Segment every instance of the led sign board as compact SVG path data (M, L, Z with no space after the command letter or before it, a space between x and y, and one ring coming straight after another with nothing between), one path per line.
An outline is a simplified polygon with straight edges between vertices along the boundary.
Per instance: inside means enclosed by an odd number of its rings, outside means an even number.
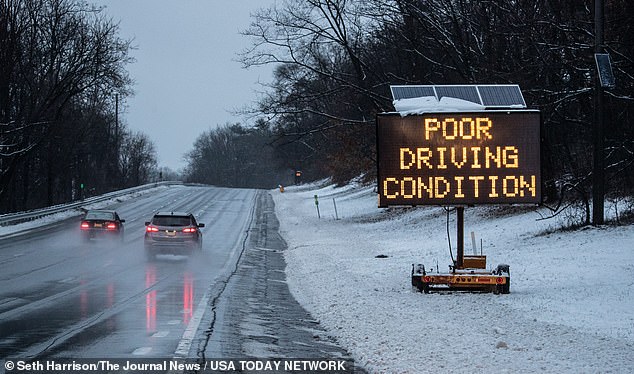
M482 204L541 203L540 130L540 113L535 110L517 110L513 111L490 111L455 113L431 113L403 116L397 113L386 113L377 115L377 139L379 207L414 205L467 205Z

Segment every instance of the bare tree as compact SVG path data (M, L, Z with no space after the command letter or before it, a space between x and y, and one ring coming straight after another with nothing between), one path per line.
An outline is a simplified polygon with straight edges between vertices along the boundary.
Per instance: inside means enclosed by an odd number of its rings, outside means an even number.
M105 100L116 92L126 96L130 82L124 66L132 60L128 57L129 41L121 40L118 35L118 25L102 15L100 10L76 0L0 0L0 116L0 202L10 193L14 198L21 195L21 205L13 208L23 209L30 205L53 203L61 182L59 172L71 166L55 164L52 157L58 149L78 149L73 142L90 140L78 138L82 130L69 134L65 129L65 123L73 122L69 116L78 113L72 109L80 107L90 112L98 108L103 109ZM33 204L26 203L31 194L36 198ZM96 116L102 118L106 115L102 112ZM71 137L65 138L62 133Z
M119 162L124 182L124 186L129 187L149 183L157 172L157 157L154 145L147 135L137 132L138 133L128 134L124 137Z
M276 64L284 66L285 71L279 73L285 77L287 87L279 86L274 88L275 93L258 109L266 114L279 115L303 111L321 116L333 123L345 124L350 123L368 123L363 113L355 112L358 103L350 102L350 106L353 110L345 114L335 114L310 103L330 101L332 96L340 95L344 99L352 91L357 96L365 96L373 105L375 110L384 108L387 97L378 94L375 89L376 81L372 67L366 62L368 57L364 47L367 34L366 25L359 12L359 1L335 0L308 0L303 2L285 1L278 6L262 10L255 14L253 24L243 34L251 38L253 45L241 54L241 59L245 67L267 64ZM314 85L312 94L305 96L290 96L291 92L285 90L290 85L301 86L303 82L318 80L324 83L319 87Z
M246 33L255 43L242 57L246 66L268 63L280 64L267 95L255 110L273 117L274 129L280 137L277 143L279 152L290 154L296 164L326 164L326 171L340 175L372 173L372 163L356 162L361 158L373 160L372 127L354 130L356 124L372 124L376 111L392 110L386 89L389 84L519 83L529 105L541 109L544 123L544 179L548 182L547 195L556 206L561 206L561 198L580 201L588 208L592 158L590 154L593 120L594 32L592 10L585 1L563 1L368 0L360 1L315 0L282 4L256 14L252 25ZM606 1L606 48L612 56L618 87L608 91L607 169L612 185L633 186L634 144L630 121L634 98L631 93L634 80L632 24L634 20L634 5L624 0Z

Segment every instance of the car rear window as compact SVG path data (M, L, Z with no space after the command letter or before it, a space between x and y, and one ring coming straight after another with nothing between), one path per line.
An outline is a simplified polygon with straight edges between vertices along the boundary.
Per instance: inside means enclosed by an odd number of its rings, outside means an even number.
M96 212L92 211L94 212L88 212L85 217L85 219L90 220L113 220L114 218L114 214L110 212Z
M185 215L185 217L181 216L155 216L152 221L152 225L153 224L157 226L187 226L191 225L191 219Z

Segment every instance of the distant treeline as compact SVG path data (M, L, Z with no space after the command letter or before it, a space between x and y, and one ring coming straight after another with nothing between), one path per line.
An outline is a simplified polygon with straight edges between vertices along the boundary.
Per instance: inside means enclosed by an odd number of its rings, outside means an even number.
M252 46L240 56L245 67L276 63L275 75L264 96L250 111L268 120L258 126L270 147L266 148L266 159L277 159L284 176L296 169L304 170L304 179L316 179L330 176L341 183L363 174L370 180L375 177L375 113L394 110L388 86L394 84L519 84L529 107L541 110L544 124L543 171L547 199L552 202L561 198L587 202L591 195L592 156L596 67L594 59L594 1L546 0L480 1L456 0L305 0L301 1L278 1L275 7L254 13L250 28L242 32L252 40ZM605 51L611 55L616 87L605 92L606 175L608 196L631 195L634 189L634 2L626 0L605 0ZM261 154L246 153L241 163L258 165ZM202 153L193 151L192 157L198 161ZM244 136L255 137L253 131Z

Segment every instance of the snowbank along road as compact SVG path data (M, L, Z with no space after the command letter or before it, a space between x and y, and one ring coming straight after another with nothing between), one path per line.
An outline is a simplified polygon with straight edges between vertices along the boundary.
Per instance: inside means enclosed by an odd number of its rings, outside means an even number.
M467 208L465 214L465 238L474 230L479 251L481 238L489 269L505 262L511 266L511 291L509 295L477 294L420 294L411 289L410 272L412 263L425 263L447 272L450 262L445 211L439 207L392 209L378 209L375 188L353 184L343 187L316 184L286 188L284 193L273 192L281 233L289 245L285 255L289 285L293 294L324 327L349 349L358 364L372 372L389 373L467 373L490 372L529 373L536 372L559 373L634 373L634 347L634 231L631 226L588 228L572 231L557 231L564 222L542 219L538 208L504 207ZM455 253L455 215L450 217L450 232ZM321 220L317 214L314 195L318 195ZM471 241L467 240L465 252L471 253Z

